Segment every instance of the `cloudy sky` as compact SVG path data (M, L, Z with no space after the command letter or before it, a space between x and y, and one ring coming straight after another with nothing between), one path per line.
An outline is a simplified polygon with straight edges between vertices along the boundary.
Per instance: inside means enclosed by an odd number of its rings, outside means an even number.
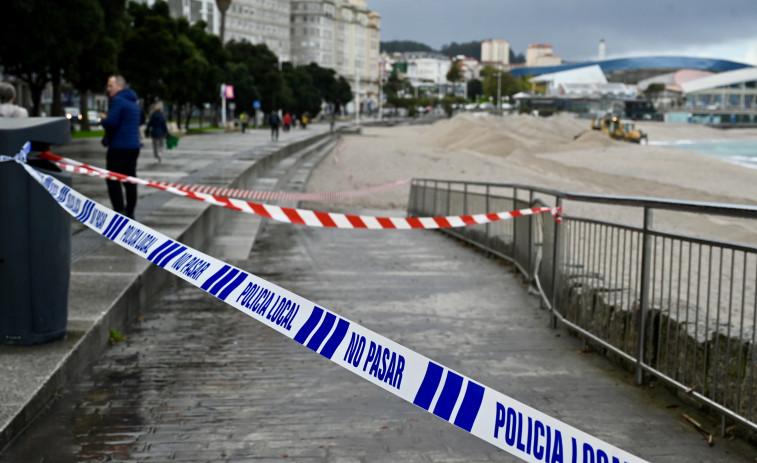
M454 41L460 43L495 38L507 39L515 53L524 53L529 43L549 43L564 60L575 61L596 59L599 40L605 38L607 58L634 56L679 54L687 56L724 58L757 65L757 0L635 0L629 1L601 0L368 0L369 8L381 14L381 41L410 40L422 42L437 49Z

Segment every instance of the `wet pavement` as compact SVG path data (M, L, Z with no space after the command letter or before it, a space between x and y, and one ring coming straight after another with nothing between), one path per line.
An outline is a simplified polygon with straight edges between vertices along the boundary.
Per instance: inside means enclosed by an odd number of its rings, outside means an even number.
M51 407L2 457L2 461L205 461L422 462L519 461L512 456L370 384L214 298L180 281L140 315L140 321L80 378L65 389ZM248 257L229 262L312 300L537 409L623 449L653 462L757 462L757 448L738 440L717 439L711 448L681 415L683 411L714 431L713 423L661 387L634 387L632 375L617 369L604 358L582 350L582 343L561 329L549 329L549 316L523 287L513 268L439 233L427 231L322 230L265 222Z
M520 461L507 453L369 383L197 289L175 279L172 287L141 312L140 319L105 354L60 393L38 420L0 456L1 462L146 461L206 461L421 462ZM227 261L309 299L507 395L627 451L653 462L757 462L757 448L738 439L716 439L711 448L680 414L685 412L716 433L714 423L661 387L635 387L632 376L614 366L604 358L582 349L583 344L563 329L549 329L549 316L522 284L513 268L437 232L313 229L265 221L249 253Z
M107 345L109 330L126 327L172 277L159 269L79 224L72 225L70 282L67 315L66 337L58 341L35 345L0 345L0 449L4 449L71 380L77 378L81 370L99 357ZM162 164L156 163L147 149L141 153L137 173L145 178L224 186L250 187L252 181L257 188L267 190L276 187L277 179L267 179L265 172L280 164L285 165L329 143L328 126L315 124L305 130L289 132L272 144L267 130L252 130L245 133L206 133L183 137L178 148L168 151ZM138 220L171 237L196 247L203 247L210 237L218 234L218 225L225 222L226 217L239 215L230 210L175 196L153 189L140 187L136 216ZM71 145L52 148L55 153L104 168L105 150L96 140L74 141ZM98 202L109 205L104 180L76 174L71 177L74 187ZM261 223L258 219L241 222L246 227L245 240L249 249Z

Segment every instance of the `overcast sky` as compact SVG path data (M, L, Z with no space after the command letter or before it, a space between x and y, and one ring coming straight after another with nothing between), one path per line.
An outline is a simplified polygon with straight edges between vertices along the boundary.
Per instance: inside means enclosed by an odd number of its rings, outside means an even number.
M436 49L453 42L461 43L496 38L506 39L514 51L523 54L530 43L549 43L564 61L596 60L599 40L605 38L607 58L675 54L687 56L723 58L757 65L757 0L626 0L368 0L369 8L381 14L381 41L410 40L425 43Z

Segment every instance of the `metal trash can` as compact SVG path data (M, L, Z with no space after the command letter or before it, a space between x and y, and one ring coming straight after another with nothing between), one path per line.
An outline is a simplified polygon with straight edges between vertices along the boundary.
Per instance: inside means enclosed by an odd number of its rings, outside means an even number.
M66 332L71 254L71 217L22 167L14 162L0 163L0 344L36 344L64 338ZM51 163L35 158L34 154L48 149L51 144L70 144L70 128L67 118L0 118L0 154L13 157L27 140L32 142L29 165L71 186L71 176Z

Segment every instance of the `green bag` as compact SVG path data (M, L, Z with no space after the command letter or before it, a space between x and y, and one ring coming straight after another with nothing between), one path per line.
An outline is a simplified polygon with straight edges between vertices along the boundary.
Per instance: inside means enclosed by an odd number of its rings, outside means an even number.
M167 147L169 150L174 148L174 147L178 146L179 139L180 138L172 135L168 135L166 141Z

